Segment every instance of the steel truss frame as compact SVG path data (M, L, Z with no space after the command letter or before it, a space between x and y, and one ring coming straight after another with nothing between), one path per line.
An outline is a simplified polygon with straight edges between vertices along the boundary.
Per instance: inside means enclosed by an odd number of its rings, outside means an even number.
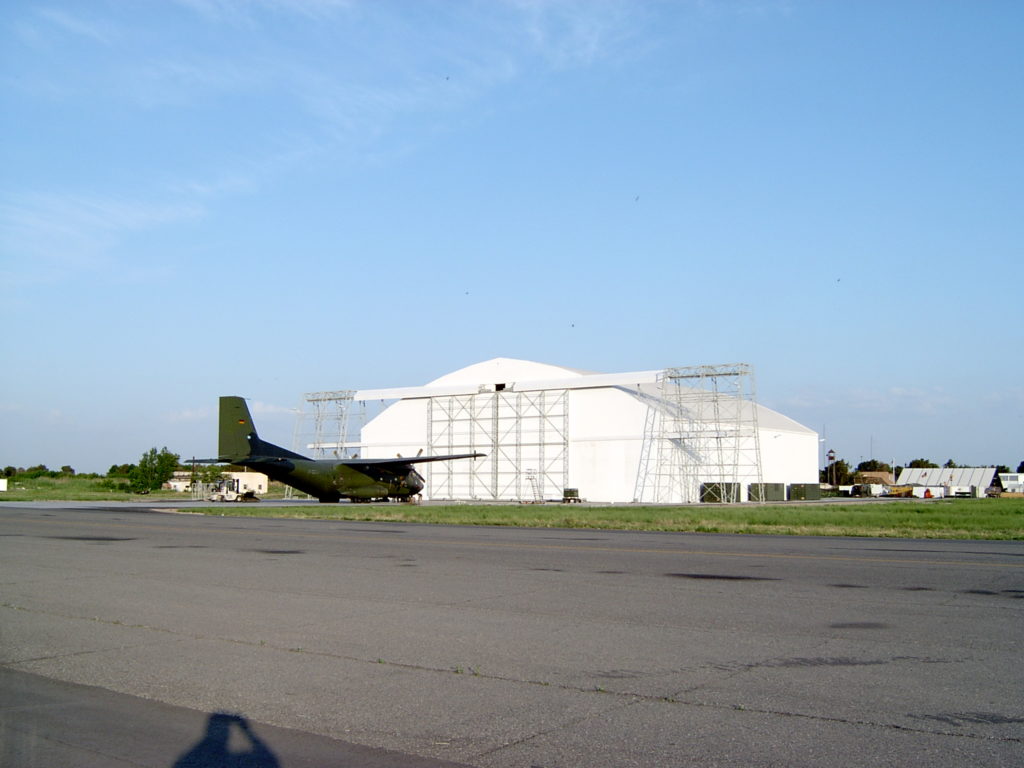
M358 431L365 420L365 403L353 399L355 391L349 390L307 393L303 395L293 437L293 449L302 454L311 452L314 459L335 458L345 458L342 454L345 449L358 445L358 441L349 441L353 428ZM308 420L312 420L311 435L307 429Z
M718 484L717 501L736 502L744 500L746 485L761 482L761 458L753 368L746 363L667 368L657 376L658 396L647 400L648 408L635 491L636 501L655 503L693 503L701 500L701 487L710 484Z
M529 500L562 497L568 475L568 389L529 391L490 391L472 394L431 397L428 401L428 443L431 454L482 452L487 457L468 461L441 462L425 465L430 499Z
M292 450L303 455L310 455L315 459L345 458L344 450L358 445L358 441L349 441L353 429L358 432L365 420L365 403L353 399L355 392L351 390L304 393L298 409L293 435ZM285 498L292 498L295 491L290 485L285 487Z

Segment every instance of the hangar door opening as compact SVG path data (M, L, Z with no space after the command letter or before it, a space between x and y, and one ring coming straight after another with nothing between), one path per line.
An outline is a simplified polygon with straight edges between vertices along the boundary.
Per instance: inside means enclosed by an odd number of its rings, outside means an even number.
M427 466L428 498L527 501L561 498L566 485L568 469L568 390L559 389L530 391L488 391L474 394L433 397L428 400L428 440L430 453L454 453L483 452L487 457L470 461L439 462Z

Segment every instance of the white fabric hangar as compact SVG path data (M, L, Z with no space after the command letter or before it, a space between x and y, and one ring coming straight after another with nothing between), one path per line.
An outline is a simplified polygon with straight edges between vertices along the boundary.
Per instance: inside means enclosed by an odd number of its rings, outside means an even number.
M419 469L428 481L423 498L445 500L532 500L561 498L566 489L575 489L584 501L674 503L699 501L704 485L723 482L741 489L736 500L746 500L750 483L809 484L818 483L818 434L779 413L756 404L750 393L731 385L745 380L746 366L724 366L608 374L589 373L560 366L507 358L495 358L454 371L421 387L358 391L352 394L356 401L395 401L362 427L360 442L364 457L482 452L486 458L422 464Z

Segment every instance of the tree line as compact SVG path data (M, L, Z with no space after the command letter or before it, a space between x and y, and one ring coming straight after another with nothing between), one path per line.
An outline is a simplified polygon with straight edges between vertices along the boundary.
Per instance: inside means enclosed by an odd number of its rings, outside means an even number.
M133 493L147 493L161 488L178 471L188 471L187 467L181 465L179 455L168 450L166 446L159 450L155 446L144 453L136 464L113 464L105 476L92 473L77 474L71 466L65 465L59 470L51 470L42 464L27 468L5 467L2 471L2 476L16 481L42 478L64 478L73 477L98 479L105 488ZM201 482L215 482L222 474L221 467L204 467L197 471Z
M941 465L919 457L902 466L898 465L894 467L890 464L873 459L860 462L854 469L845 459L837 459L831 462L819 472L819 481L826 484L839 485L851 485L856 483L859 473L878 472L892 473L897 480L901 470L905 468L943 468L952 469L960 467L975 466L957 464L952 458ZM996 475L994 482L999 483L998 475L1011 473L1011 469L1005 465L996 465ZM1016 473L1024 473L1024 460L1016 468Z
M60 470L50 470L45 464L41 464L27 468L10 466L4 467L0 473L0 477L9 478L34 479L41 477L51 477L49 478L80 476L81 477L91 477L95 478L101 475L89 474L78 475L73 468L68 465L62 466Z

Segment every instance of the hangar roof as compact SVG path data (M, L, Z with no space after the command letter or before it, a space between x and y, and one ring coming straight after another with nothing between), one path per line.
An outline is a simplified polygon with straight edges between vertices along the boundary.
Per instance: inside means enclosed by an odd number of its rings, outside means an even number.
M355 400L379 400L416 398L477 393L499 389L510 391L534 391L544 389L572 389L617 386L635 386L655 382L659 371L646 371L610 374L593 373L566 367L510 358L496 358L468 366L438 378L421 387L413 387L356 391Z
M428 383L427 387L460 384L480 385L484 384L521 382L548 379L563 379L585 375L586 372L566 367L518 359L498 357L464 367L440 377Z
M485 391L525 391L614 387L638 396L658 397L657 380L661 370L641 371L607 374L595 373L567 367L511 358L498 357L467 366L435 379L424 386L356 391L354 400L392 400L475 394ZM810 429L774 410L758 404L758 423L760 429L784 432L813 433Z
M901 470L897 483L899 485L939 486L944 485L967 487L987 488L992 484L996 469L992 467L979 468L975 467L961 467L957 468L905 468Z

